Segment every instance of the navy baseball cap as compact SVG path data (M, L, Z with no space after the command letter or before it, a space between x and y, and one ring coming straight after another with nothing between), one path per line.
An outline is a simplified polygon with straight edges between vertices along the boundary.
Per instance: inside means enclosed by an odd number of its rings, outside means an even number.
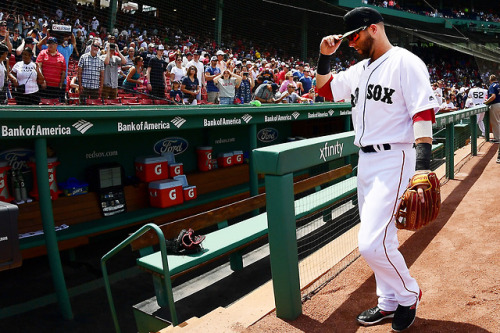
M271 86L273 93L277 93L276 92L278 89L279 88L277 84L276 83L272 83Z
M58 43L57 39L54 37L49 37L47 40L47 44L55 43L56 44Z
M357 32L363 28L380 22L383 22L384 20L381 14L376 10L372 8L368 7L358 7L346 13L343 18L345 27L347 32L342 35L342 39L352 34Z

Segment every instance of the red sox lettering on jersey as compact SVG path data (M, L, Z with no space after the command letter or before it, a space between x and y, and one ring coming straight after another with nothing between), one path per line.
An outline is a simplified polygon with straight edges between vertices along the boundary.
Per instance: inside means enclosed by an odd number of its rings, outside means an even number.
M392 104L392 96L395 91L395 90L391 88L383 87L379 85L369 84L371 85L368 85L366 98L368 99L372 99L376 101L380 101L388 104ZM353 107L355 106L357 101L359 92L359 88L356 88L355 94L355 98L353 99L352 99L352 103ZM353 95L350 97L352 98Z
M429 83L428 73L425 64L416 56L405 49L394 47L372 63L367 59L359 62L345 71L335 75L330 84L335 101L351 99L353 109L352 118L356 134L354 143L359 146L365 146L386 143L408 143L413 144L414 138L412 117L418 112L436 108L437 102Z

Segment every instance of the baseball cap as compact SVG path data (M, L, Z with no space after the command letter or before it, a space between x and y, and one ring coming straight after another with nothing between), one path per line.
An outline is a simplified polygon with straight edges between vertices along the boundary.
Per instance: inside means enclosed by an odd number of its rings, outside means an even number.
M272 83L271 86L273 93L277 93L276 92L278 89L279 88L277 84L276 83Z
M0 26L7 26L7 22L5 20L1 20L0 22Z
M372 8L368 7L358 7L348 12L343 18L344 20L345 29L348 31L342 35L342 38L345 38L350 35L357 32L362 28L384 21L382 15L376 10Z
M164 46L161 44L159 44L157 48L157 50L164 50Z
M224 55L225 54L222 50L218 50L216 53L216 55Z
M212 56L211 59L211 61L218 61L217 57L216 56Z
M53 43L57 44L58 42L56 38L54 37L49 37L47 40L47 44L51 44Z
M153 48L155 47L155 44L154 43L150 43L148 46L148 47Z
M197 50L192 53L195 55L201 55L201 51L199 50Z
M25 40L25 44L33 44L34 42L32 37L26 37Z

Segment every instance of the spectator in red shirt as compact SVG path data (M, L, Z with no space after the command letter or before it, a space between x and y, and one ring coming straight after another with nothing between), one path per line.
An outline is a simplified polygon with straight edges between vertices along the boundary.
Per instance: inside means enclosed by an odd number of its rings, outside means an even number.
M48 45L47 49L41 51L37 57L36 61L45 79L46 85L46 89L42 90L40 94L40 98L59 99L62 103L64 100L64 94L65 92L63 88L66 75L66 62L64 56L57 50L58 42L55 37L49 37L47 41Z

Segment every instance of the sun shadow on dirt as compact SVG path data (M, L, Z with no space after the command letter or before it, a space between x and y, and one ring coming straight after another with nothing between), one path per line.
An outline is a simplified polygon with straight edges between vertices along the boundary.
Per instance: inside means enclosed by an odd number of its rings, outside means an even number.
M287 323L296 328L304 332L315 333L325 332L328 327L328 332L349 333L362 332L366 331L373 332L387 332L391 331L391 321L382 322L378 325L364 328L355 322L354 318L342 316L342 318L329 318L323 323L317 321L305 315L301 315L297 320ZM419 333L423 332L428 333L458 332L479 333L491 333L491 332L476 325L460 322L455 322L442 320L422 319L417 317L413 326L404 331L410 333ZM345 318L351 318L347 323Z

